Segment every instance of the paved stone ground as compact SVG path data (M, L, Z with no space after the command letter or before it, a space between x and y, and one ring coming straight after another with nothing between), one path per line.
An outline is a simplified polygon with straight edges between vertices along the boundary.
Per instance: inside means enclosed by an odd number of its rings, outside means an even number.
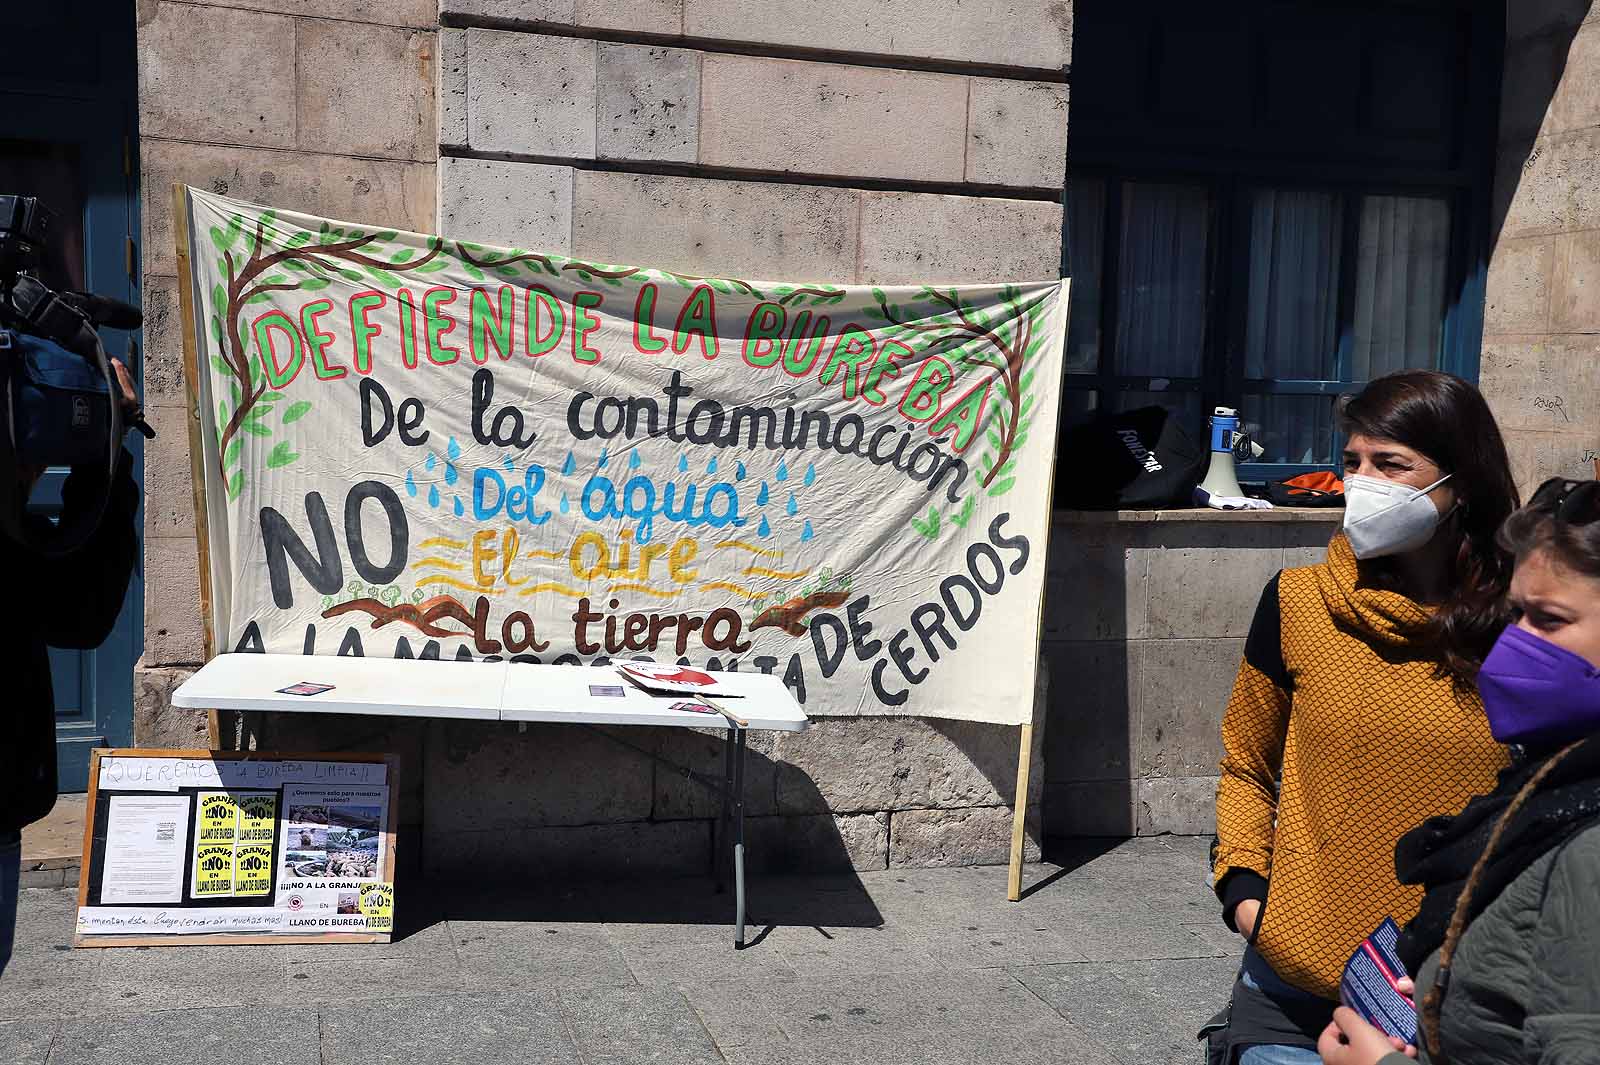
M1005 902L1005 869L894 870L853 876L764 878L752 882L753 946L732 950L728 899L694 880L590 886L552 895L400 899L412 931L391 945L67 949L75 893L39 888L23 892L17 958L0 982L0 1062L17 1065L387 1065L494 1065L498 1063L734 1063L738 1065L919 1065L925 1063L1124 1065L1199 1061L1193 1032L1217 1007L1237 966L1238 941L1221 926L1206 880L1206 840L1160 837L1076 847L1061 864L1028 867L1031 891L1019 905Z

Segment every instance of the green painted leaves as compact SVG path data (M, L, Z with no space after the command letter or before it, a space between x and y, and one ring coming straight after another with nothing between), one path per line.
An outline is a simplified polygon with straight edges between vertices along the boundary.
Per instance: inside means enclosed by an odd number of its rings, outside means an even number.
M213 226L209 228L209 236L218 253L222 254L227 252L238 238L242 229L243 223L243 215L236 214L231 217L223 228Z
M925 516L921 519L914 517L910 519L910 524L915 531L931 541L937 539L941 526L941 520L940 515L936 507L930 506Z
M289 441L283 440L278 443L269 454L266 461L267 468L276 469L289 465L299 458L298 453L294 452Z

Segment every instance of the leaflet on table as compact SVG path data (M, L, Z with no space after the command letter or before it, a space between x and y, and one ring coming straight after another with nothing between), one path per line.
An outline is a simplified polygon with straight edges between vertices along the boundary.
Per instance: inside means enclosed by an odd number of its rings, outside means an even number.
M101 791L159 791L176 792L184 788L228 789L275 788L287 783L318 783L328 785L370 786L386 784L386 764L381 762L343 762L316 760L275 759L271 760L106 756L101 759L97 785Z
M617 664L618 674L650 692L675 694L726 695L734 694L712 674L700 670L672 664L644 663L629 663Z
M388 787L328 787L316 785L288 784L283 788L283 809L279 831L277 899L281 905L296 884L314 887L327 880L356 881L379 881L384 866L383 839L387 827Z
M1392 918L1386 918L1374 933L1359 946L1345 967L1340 987L1341 1001L1379 1029L1414 1045L1417 1038L1417 1014L1413 1000L1398 989L1397 982L1408 975L1395 950L1400 930Z

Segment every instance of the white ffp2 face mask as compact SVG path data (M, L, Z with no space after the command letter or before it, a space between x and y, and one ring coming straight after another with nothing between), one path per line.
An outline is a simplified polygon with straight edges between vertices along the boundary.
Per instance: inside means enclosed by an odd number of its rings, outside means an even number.
M1447 474L1433 484L1421 489L1393 481L1359 475L1347 475L1344 479L1346 505L1343 523L1344 531L1357 559L1363 560L1405 553L1421 547L1430 540L1443 517L1427 494L1452 476Z

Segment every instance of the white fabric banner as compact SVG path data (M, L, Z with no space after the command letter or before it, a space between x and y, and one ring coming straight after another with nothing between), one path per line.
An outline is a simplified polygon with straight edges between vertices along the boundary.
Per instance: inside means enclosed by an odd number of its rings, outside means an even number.
M761 670L782 676L810 715L905 714L1008 723L1030 720L1067 303L1067 283L878 287L702 278L393 231L266 209L189 188L189 248L217 650L554 662L648 659L714 670Z

